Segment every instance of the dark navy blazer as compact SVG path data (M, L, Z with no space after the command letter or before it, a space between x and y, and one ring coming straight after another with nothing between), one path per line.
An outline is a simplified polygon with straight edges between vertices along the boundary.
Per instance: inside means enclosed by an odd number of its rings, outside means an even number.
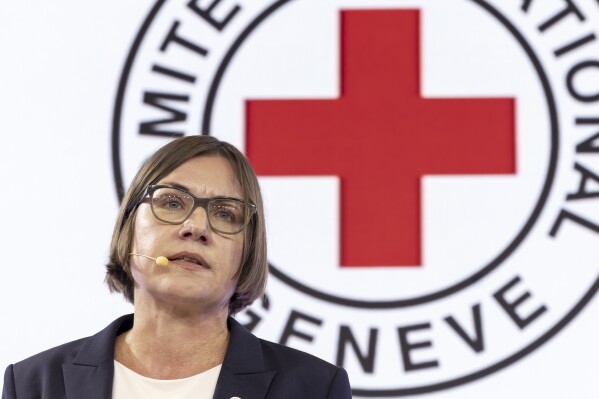
M230 340L216 387L214 399L228 399L236 397L243 399L343 399L352 398L347 374L344 370L308 354L257 338L233 319L229 317ZM5 372L2 399L111 399L114 368L114 348L116 336L132 327L133 315L127 315L116 320L103 330L93 336L68 343L38 354L8 367Z

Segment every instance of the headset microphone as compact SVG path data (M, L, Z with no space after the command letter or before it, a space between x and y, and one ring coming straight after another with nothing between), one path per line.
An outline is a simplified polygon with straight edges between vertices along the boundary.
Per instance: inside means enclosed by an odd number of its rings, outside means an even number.
M129 256L139 256L154 260L156 264L162 266L166 266L169 264L169 260L165 257L163 256L159 256L155 258L145 255L142 254L130 253Z

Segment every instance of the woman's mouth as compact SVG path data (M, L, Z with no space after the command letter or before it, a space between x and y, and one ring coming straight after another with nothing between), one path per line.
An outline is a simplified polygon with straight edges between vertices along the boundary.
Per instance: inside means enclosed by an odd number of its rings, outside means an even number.
M197 257L192 255L176 255L169 258L169 262L185 268L197 270L198 269L209 269L209 267L206 263L201 257Z

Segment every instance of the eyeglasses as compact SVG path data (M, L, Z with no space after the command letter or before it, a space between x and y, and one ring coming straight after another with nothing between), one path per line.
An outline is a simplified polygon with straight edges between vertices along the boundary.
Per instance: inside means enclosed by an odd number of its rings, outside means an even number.
M149 197L151 209L156 219L169 224L180 224L187 220L197 207L201 207L205 209L210 227L216 232L226 234L236 234L242 231L249 222L252 216L256 211L256 205L238 199L226 197L222 198L204 198L198 197L181 188L165 185L152 185L147 187L146 192L142 198Z

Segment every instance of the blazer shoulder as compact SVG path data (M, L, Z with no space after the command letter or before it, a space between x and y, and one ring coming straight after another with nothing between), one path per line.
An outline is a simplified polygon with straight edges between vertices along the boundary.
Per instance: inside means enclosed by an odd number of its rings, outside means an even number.
M5 372L3 397L9 398L24 397L22 398L59 397L64 393L64 383L62 365L66 363L72 362L81 347L88 338L83 338L44 351L16 363L8 366Z
M29 374L34 373L38 370L42 369L45 370L52 369L56 367L61 368L63 363L71 363L85 342L90 338L86 337L57 346L44 351L18 362L13 365L13 369L15 373L23 376Z
M118 333L127 329L132 325L133 315L126 315L116 320L95 335L66 343L49 349L9 366L5 373L5 381L10 381L9 393L14 391L16 396L24 398L57 397L65 397L65 376L63 370L65 366L70 370L74 366L95 366L110 365L107 369L110 375L113 358L115 337Z
M113 360L114 342L117 334L130 328L133 322L133 315L126 315L117 319L105 328L94 335L66 343L47 350L14 364L15 375L18 373L29 372L41 369L46 370L50 367L53 369L60 369L64 363L72 363L76 361L83 364L92 365L97 365L106 360Z
M276 343L260 339L263 354L266 367L274 369L292 369L294 372L302 374L316 374L321 376L328 375L332 377L343 369L308 353Z
M312 398L351 399L351 389L347 373L343 368L339 367L310 354L272 342L260 340L264 362L266 369L277 370L277 374L271 387L273 397L303 398L308 397Z

